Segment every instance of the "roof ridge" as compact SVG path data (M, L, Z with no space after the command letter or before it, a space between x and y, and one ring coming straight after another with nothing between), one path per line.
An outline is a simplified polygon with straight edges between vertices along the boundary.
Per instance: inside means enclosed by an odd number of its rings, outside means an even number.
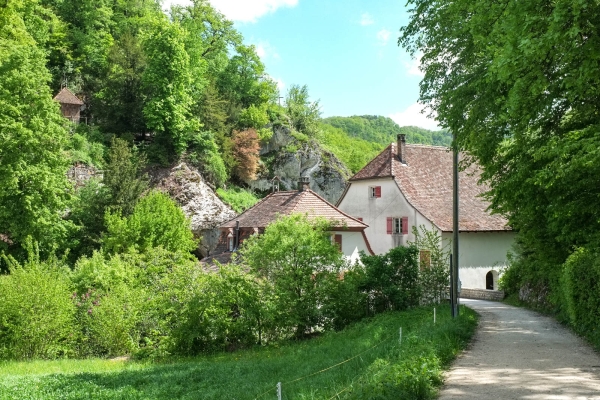
M387 151L392 148L393 144L392 142L390 145L389 145L381 151L374 157L362 168L358 171L351 177L347 181L351 181L364 170L366 169L372 164L383 154ZM392 168L391 170L392 165L390 163L390 172L392 172ZM364 178L359 178L362 179L366 179Z

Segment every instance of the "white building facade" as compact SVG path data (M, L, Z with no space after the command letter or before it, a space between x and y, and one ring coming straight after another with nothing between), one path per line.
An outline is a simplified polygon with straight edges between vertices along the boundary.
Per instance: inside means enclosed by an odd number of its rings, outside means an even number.
M351 178L337 206L342 211L364 222L369 227L364 230L374 254L384 254L392 248L405 245L415 240L411 228L423 226L428 230L435 229L439 232L444 245L449 245L452 238L452 155L446 148L433 146L406 145L401 134L397 143L392 144L360 171ZM507 254L513 245L515 233L507 226L504 217L490 214L487 210L488 204L480 195L488 189L478 184L479 175L476 165L459 175L459 274L463 288L497 290L499 277L507 263Z

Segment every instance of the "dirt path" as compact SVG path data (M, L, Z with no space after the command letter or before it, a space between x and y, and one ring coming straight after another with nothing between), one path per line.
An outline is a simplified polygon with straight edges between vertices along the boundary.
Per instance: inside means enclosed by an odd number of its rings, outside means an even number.
M479 329L470 348L458 358L446 377L445 385L441 391L440 400L460 399L465 400L498 399L506 400L515 399L591 399L600 400L600 356L581 340L552 319L528 310L493 302L461 299L461 303L473 308L481 315Z

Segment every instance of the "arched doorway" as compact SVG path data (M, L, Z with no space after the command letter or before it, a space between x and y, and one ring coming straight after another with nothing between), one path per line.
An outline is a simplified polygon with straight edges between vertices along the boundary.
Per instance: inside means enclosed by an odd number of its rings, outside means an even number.
M494 275L492 271L489 271L486 275L486 289L489 290L494 290Z

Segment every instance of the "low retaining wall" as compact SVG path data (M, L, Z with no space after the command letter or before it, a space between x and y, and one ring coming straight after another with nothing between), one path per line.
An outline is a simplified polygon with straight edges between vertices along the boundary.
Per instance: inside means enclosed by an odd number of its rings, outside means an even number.
M502 301L505 295L503 291L490 290L478 289L471 289L461 288L460 296L458 297L468 299L475 299L495 301Z

